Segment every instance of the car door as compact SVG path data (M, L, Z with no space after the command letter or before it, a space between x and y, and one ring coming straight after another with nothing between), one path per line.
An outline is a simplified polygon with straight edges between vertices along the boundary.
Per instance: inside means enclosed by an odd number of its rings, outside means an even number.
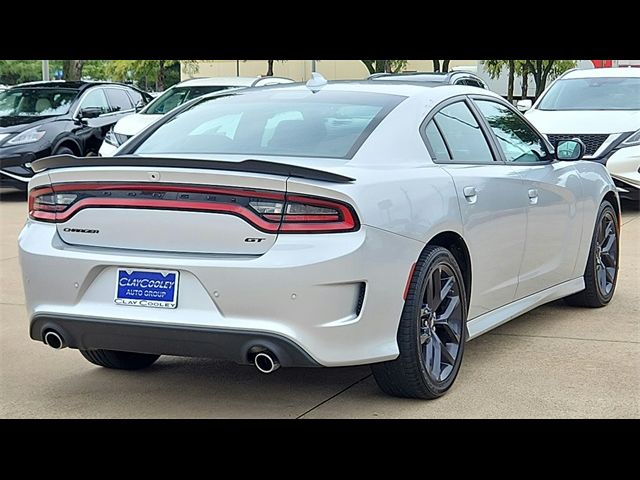
M474 97L474 103L490 127L498 142L504 159L523 178L525 185L523 193L528 203L527 212L527 239L520 269L516 298L522 298L571 279L574 269L581 235L582 221L578 212L577 203L581 190L579 175L573 162L556 162L540 134L529 124L515 108L490 98Z
M111 106L108 102L104 89L100 87L94 87L84 92L75 115L77 119L79 127L75 132L83 147L83 155L92 152L97 152L107 131L118 119L111 110ZM82 118L81 111L86 108L99 108L101 112L99 116L95 118Z
M434 161L450 174L455 184L463 225L464 239L469 249L472 267L472 282L471 299L468 318L473 318L509 303L514 299L518 282L518 274L525 242L527 204L522 180L512 167L498 158L496 148L485 124L480 122L472 108L469 100L464 97L457 97L444 104L426 118L422 132Z

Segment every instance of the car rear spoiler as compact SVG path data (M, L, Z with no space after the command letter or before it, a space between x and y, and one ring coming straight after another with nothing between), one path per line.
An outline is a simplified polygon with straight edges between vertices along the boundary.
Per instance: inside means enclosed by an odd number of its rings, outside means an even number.
M48 170L73 167L109 166L122 167L132 166L153 168L154 167L179 167L246 172L288 176L337 183L350 183L356 179L338 174L316 169L282 163L250 159L238 162L213 160L173 158L162 158L131 156L101 157L77 157L70 155L58 155L35 160L32 164L32 169L37 173Z

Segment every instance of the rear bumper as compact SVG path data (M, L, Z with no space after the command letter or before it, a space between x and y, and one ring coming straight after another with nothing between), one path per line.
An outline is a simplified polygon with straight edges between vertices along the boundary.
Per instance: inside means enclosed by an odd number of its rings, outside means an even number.
M103 321L106 337L111 336L107 330L128 324L141 328L140 342L146 343L144 329L149 328L153 339L171 330L153 330L160 327L215 332L244 332L253 338L257 335L275 335L296 345L317 363L324 366L340 366L372 363L392 359L398 356L397 329L404 302L403 293L410 268L424 246L421 242L363 225L359 231L344 234L280 235L274 246L264 255L221 255L169 253L75 246L64 243L57 233L55 225L29 221L19 236L19 250L29 317L34 321L38 318L71 318L81 322L80 335L87 322ZM180 271L177 309L164 309L116 305L113 298L118 267ZM226 349L215 350L220 343L206 341L202 351L209 356L238 360L237 348L231 357ZM190 349L167 348L174 336L170 333L168 343L155 342L156 353L189 355Z
M250 352L253 347L266 348L274 353L283 367L316 367L320 366L302 348L290 340L278 335L262 332L239 331L199 327L173 326L136 322L123 322L79 317L48 315L36 315L30 322L30 335L33 340L42 341L46 331L52 329L62 336L63 340L67 346L84 350L93 349L107 349L121 351L182 356L219 358L232 360L240 364L250 364Z

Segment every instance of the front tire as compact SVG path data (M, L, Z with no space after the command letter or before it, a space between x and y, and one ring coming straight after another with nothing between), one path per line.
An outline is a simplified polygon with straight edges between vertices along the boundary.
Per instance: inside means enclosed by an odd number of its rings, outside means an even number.
M83 357L93 364L107 368L113 369L132 370L137 370L145 368L153 364L160 356L160 355L138 353L99 349L94 350L79 350Z
M395 360L370 365L377 384L384 392L392 396L427 399L433 399L442 395L452 386L461 365L466 337L467 299L462 274L455 258L448 249L438 246L429 246L424 250L416 264L399 325L397 339L400 354Z
M605 200L600 206L593 235L584 276L585 289L564 299L568 305L597 308L606 306L613 297L617 281L619 264L619 226L616 211L610 202Z

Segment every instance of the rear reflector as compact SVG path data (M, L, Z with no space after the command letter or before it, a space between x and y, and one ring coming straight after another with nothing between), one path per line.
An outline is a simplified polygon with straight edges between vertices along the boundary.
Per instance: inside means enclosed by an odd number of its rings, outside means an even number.
M352 206L337 200L301 195L287 195L283 193L263 190L222 187L211 187L167 184L59 184L29 191L29 217L35 220L56 223L66 222L78 212L87 208L122 208L168 210L226 214L238 216L259 230L269 233L338 233L358 230L359 223Z

